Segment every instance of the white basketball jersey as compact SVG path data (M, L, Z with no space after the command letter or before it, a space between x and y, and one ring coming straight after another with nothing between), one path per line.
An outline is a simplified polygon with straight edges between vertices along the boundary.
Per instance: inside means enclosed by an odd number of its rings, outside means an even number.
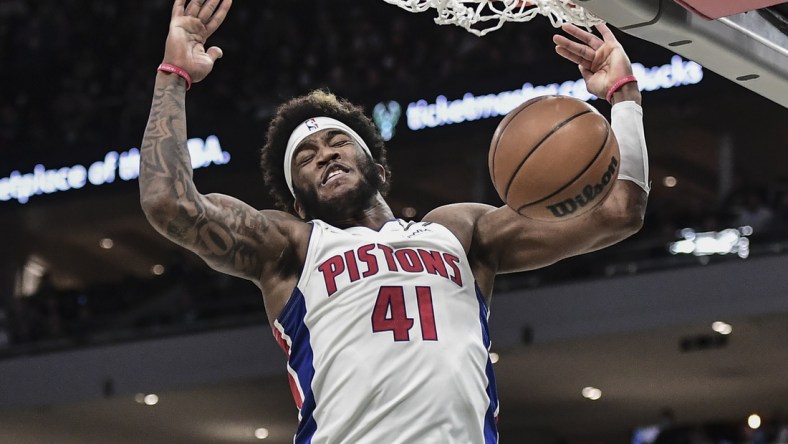
M301 420L293 442L329 444L456 443L460 444L498 443L496 425L498 402L491 362L489 358L488 311L475 282L462 245L449 230L438 224L390 220L378 231L359 226L341 230L316 219L313 227L304 268L294 292L273 326L274 335L287 354L290 382Z

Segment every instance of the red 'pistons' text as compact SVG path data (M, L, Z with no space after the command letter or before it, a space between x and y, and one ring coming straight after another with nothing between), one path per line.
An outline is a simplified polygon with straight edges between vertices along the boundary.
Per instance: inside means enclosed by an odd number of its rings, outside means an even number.
M328 297L337 291L337 278L346 273L351 283L376 274L382 269L393 272L416 273L427 273L441 276L462 287L462 279L460 270L458 266L459 258L449 253L432 250L406 248L396 249L384 244L368 244L353 250L346 251L342 254L336 255L326 260L317 267L324 277Z

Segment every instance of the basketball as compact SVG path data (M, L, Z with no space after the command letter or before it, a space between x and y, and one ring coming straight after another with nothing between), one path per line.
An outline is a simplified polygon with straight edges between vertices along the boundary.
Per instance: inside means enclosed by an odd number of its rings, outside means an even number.
M578 99L564 96L543 96L526 101L506 115L495 131L490 147L488 165L493 184L502 200L520 215L541 221L558 221L577 217L598 206L607 196L617 175L620 160L618 144L606 118L590 105Z

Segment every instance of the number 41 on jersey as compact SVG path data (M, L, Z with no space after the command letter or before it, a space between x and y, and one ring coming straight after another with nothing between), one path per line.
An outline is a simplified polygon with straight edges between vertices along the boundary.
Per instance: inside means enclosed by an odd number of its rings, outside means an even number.
M403 286L382 286L379 291L371 317L372 329L374 333L389 331L393 333L394 341L410 341L410 330L414 324L413 318L408 318L406 307ZM422 340L437 341L437 335L433 307L431 288L426 286L416 286L416 291L419 319L421 328Z

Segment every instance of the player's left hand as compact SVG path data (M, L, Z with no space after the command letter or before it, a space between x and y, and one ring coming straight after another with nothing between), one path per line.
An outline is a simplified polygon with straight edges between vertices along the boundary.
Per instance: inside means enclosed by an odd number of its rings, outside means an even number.
M589 92L598 97L604 98L615 82L621 78L632 74L632 67L629 59L623 48L611 31L605 24L599 24L595 26L601 35L602 39L572 24L563 24L562 30L579 40L579 43L559 34L554 35L553 41L556 45L556 53L577 64Z

